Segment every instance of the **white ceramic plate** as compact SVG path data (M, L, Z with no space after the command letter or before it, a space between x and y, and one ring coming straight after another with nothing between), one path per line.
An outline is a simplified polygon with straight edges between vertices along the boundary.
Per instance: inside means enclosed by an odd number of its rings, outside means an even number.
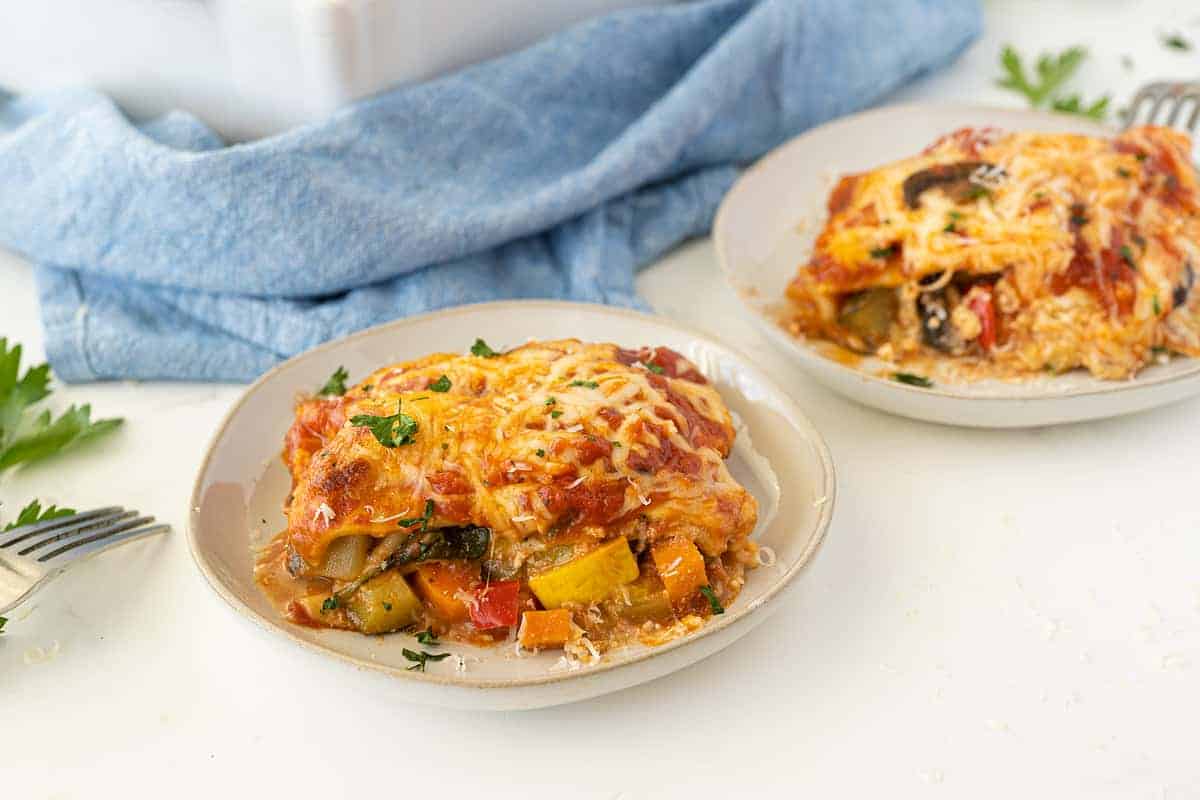
M1041 112L933 105L884 107L844 118L811 130L776 149L750 168L729 191L717 214L713 234L717 255L727 278L764 334L818 381L858 402L897 414L940 423L986 427L1028 427L1101 418L1147 409L1200 393L1200 360L1179 358L1144 369L1133 381L1097 381L1083 371L1019 382L983 381L951 385L939 380L933 390L910 387L885 377L890 371L880 362L870 358L850 367L822 355L820 345L797 339L775 324L786 285L807 257L825 220L825 202L836 176L868 169L919 152L939 136L964 126L994 126L1009 130L1071 131L1096 135L1112 135L1113 131L1078 117Z
M831 518L835 493L833 466L825 444L793 401L742 355L668 320L601 306L557 302L527 301L468 306L406 319L329 343L285 362L252 385L230 411L213 438L194 487L187 539L196 563L213 588L241 615L302 645L396 677L397 692L403 699L445 706L492 709L533 708L580 700L657 678L715 653L763 622L818 547ZM749 571L744 590L734 604L695 633L656 648L634 646L606 655L601 662L572 671L560 669L558 651L518 657L512 645L490 649L450 643L444 650L465 657L466 672L458 672L453 658L429 665L427 673L408 672L401 650L415 641L405 634L371 637L349 632L309 629L284 622L255 587L252 575L253 549L285 526L281 506L291 485L279 455L297 394L318 388L338 366L345 365L353 380L384 364L440 351L465 350L479 336L495 347L512 346L528 340L574 337L629 346L664 345L687 355L709 377L743 425L729 462L732 473L759 499L761 520L753 536L776 551L776 565Z

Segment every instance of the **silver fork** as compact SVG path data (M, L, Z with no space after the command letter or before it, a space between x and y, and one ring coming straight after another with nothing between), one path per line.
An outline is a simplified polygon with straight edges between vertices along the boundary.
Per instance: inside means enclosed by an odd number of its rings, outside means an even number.
M1194 134L1200 119L1200 82L1163 82L1150 83L1140 88L1129 105L1124 127L1128 128L1138 124L1158 124L1178 128L1184 112L1190 104L1192 110L1182 128Z
M155 517L141 515L136 511L113 506L91 510L70 516L25 525L0 534L0 614L12 609L74 564L110 548L169 530L168 524L151 525Z

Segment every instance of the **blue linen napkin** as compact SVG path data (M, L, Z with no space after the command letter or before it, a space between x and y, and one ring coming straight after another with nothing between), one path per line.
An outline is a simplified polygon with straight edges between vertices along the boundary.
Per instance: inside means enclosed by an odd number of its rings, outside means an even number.
M457 304L507 298L548 296L637 307L633 272L684 239L707 231L716 207L741 166L807 127L866 106L913 78L950 61L980 32L980 11L974 0L709 0L615 14L578 26L525 50L425 84L403 87L359 102L318 123L255 142L227 146L200 121L179 111L136 125L100 93L78 90L23 97L0 94L0 242L35 261L49 359L62 380L82 381L110 378L250 379L284 358L327 340L389 319Z

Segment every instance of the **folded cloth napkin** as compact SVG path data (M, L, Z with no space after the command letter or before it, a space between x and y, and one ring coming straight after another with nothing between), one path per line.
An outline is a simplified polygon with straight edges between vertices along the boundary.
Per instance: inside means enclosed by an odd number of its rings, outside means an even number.
M404 87L359 102L320 122L260 141L228 146L195 117L176 112L136 125L100 93L79 90L24 97L0 94L0 242L35 261L49 359L60 377L72 382L111 378L250 379L282 359L334 337L389 319L451 305L504 298L547 297L636 306L633 272L687 237L703 233L741 165L809 126L863 107L958 54L980 31L980 9L967 0L706 0L615 14L582 24L523 51L423 84Z

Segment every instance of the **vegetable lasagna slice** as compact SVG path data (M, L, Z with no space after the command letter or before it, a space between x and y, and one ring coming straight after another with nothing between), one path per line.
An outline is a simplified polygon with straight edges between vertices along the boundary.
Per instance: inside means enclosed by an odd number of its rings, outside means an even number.
M811 255L787 290L791 303L787 325L794 333L821 339L901 365L949 368L951 376L1010 378L1082 367L1101 379L1129 378L1154 357L1170 351L1200 356L1200 300L1194 290L1200 261L1200 199L1189 137L1167 128L1143 125L1109 139L1077 135L964 129L945 136L919 155L864 173L843 177L828 198L828 218Z
M695 627L737 597L745 568L756 563L756 547L748 538L757 521L757 503L725 467L735 436L730 414L716 391L691 363L667 348L637 350L568 340L533 343L499 354L479 340L468 356L440 354L379 369L342 395L301 398L282 453L294 484L285 507L289 527L260 553L256 579L290 621L375 634L407 629L481 644L518 636L522 646L593 653L633 640L658 642ZM341 381L332 379L323 391L341 390Z

